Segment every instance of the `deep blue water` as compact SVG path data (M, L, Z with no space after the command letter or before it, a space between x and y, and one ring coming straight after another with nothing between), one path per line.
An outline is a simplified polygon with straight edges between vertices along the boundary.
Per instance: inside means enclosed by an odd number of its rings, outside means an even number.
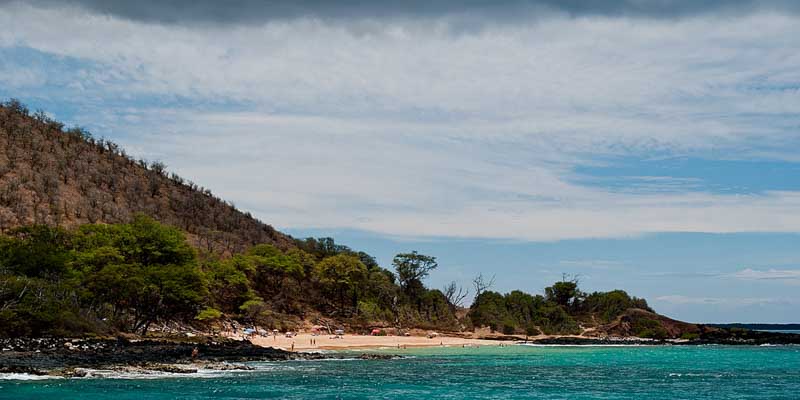
M417 349L401 351L412 358L388 360L301 361L278 363L255 363L257 371L208 373L200 377L177 377L173 376L112 378L29 380L0 380L0 398L5 399L228 399L281 398L294 399L359 399L363 398L430 399L492 398L496 399L531 398L566 399L800 399L800 346L750 347L705 346L701 347L543 347L508 346L502 347Z

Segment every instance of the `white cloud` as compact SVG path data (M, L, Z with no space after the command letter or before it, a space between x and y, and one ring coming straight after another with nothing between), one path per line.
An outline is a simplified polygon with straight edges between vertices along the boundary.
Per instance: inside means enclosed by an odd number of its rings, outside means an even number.
M423 146L401 133L408 128L350 121L244 115L241 121L229 114L219 117L207 114L188 117L177 125L160 125L168 134L150 139L159 142L159 153L152 154L152 158L165 158L185 176L202 176L216 191L280 226L336 228L348 227L398 235L497 237L537 240L636 235L645 232L694 232L795 231L800 227L800 195L793 192L771 192L764 195L724 195L704 193L638 194L612 192L570 184L561 177L557 160L549 167L537 161L520 166L526 156L524 149L497 141L493 150L479 148L483 142L443 142L431 137ZM319 127L325 125L325 135L317 134Z
M37 71L12 65L13 66L4 66L0 63L0 82L11 87L16 87L20 88L41 85L45 83L45 77Z
M40 9L16 3L0 8L0 47L18 46L86 63L87 67L65 79L90 94L68 99L85 108L74 120L112 132L135 153L164 160L173 168L279 227L355 228L396 235L482 237L546 240L637 235L650 232L800 232L800 193L775 191L751 196L723 195L692 191L675 179L646 179L647 191L622 193L574 183L573 167L596 163L599 155L724 154L727 158L761 156L789 159L796 157L800 95L795 88L800 79L800 17L769 13L667 20L589 17L575 19L559 17L506 25L489 24L471 33L454 33L446 17L426 22L358 20L349 25L302 19L228 29L179 27L137 23L70 9ZM144 107L110 106L138 96L154 102ZM161 106L172 100L204 106ZM229 104L220 110L208 113L209 104Z
M617 270L625 268L625 264L619 261L596 259L577 259L575 260L563 260L559 261L560 266L594 270Z
M782 298L731 298L709 297L695 297L678 295L657 296L656 300L662 302L679 305L708 305L731 306L742 306L773 305L780 304L785 305L798 303L798 299Z
M800 283L800 270L782 270L776 269L760 270L747 268L732 274L732 277L743 280L753 280L757 281L759 280L778 281L794 283Z

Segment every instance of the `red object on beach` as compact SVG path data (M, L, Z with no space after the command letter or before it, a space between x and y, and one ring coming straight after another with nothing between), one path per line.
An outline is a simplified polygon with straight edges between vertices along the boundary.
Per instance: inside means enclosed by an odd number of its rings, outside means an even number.
M375 336L381 334L381 330L379 329L374 329L371 331L371 335Z

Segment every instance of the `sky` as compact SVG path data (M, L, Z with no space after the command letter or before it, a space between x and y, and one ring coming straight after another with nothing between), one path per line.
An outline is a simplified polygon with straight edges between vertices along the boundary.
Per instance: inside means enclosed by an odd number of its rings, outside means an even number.
M194 181L272 225L295 236L333 236L339 242L374 255L388 268L395 253L417 250L437 257L439 265L427 281L437 288L453 280L467 287L475 274L496 275L494 290L538 292L565 273L579 276L584 291L623 288L668 316L695 322L800 322L800 39L800 7L797 2L740 0L461 1L197 1L0 0L0 99L15 98L55 118L121 144L134 156L166 162L168 169Z

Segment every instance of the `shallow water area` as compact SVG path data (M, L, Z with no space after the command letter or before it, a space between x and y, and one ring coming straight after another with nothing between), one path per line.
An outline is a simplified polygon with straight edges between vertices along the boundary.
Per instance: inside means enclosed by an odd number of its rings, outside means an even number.
M96 376L78 379L24 380L0 380L0 399L70 398L123 399L194 399L285 398L294 399L317 398L400 398L409 399L454 398L649 399L678 398L709 399L796 399L800 389L800 346L628 346L624 347L538 346L509 345L504 347L491 346L471 347L444 347L374 350L381 354L400 354L405 358L385 360L361 360L356 357L364 351L342 352L345 359L255 363L248 363L255 371L216 371L189 375L163 374L153 377L134 377Z

